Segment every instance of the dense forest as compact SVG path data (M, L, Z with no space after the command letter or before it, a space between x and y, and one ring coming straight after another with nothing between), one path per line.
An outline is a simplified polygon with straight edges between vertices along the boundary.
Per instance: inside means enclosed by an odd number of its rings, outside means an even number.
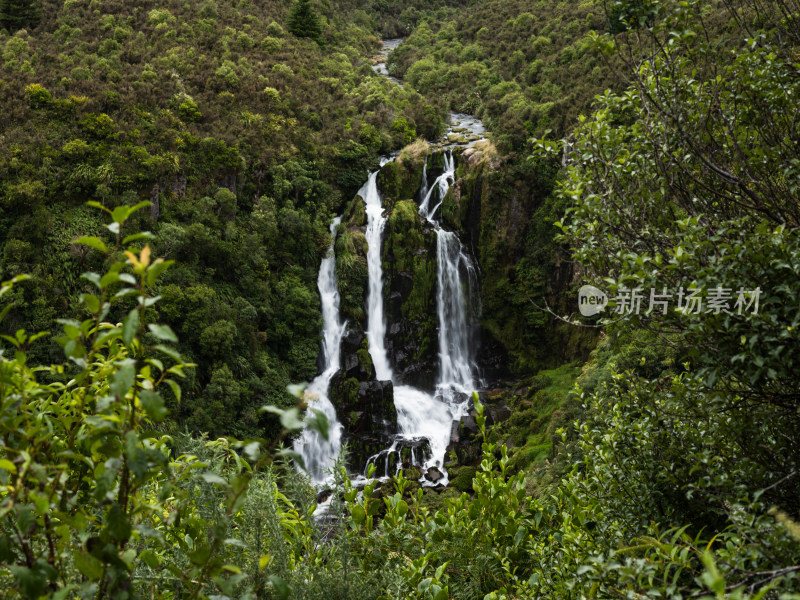
M346 0L190 1L0 0L0 465L0 586L4 598L315 599L800 599L800 402L795 361L800 365L800 4L795 0L446 0L405 2ZM324 476L313 472L299 440L336 451ZM461 340L467 383L440 394L460 355L449 341ZM445 450L431 436L403 437L412 420L421 431L444 417ZM486 131L472 132L456 121L477 117Z

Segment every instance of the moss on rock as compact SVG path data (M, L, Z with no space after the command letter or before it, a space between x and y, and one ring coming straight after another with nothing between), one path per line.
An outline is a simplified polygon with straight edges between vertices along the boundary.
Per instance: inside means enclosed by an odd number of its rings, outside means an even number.
M450 486L462 492L469 492L473 490L472 484L474 477L477 472L476 468L472 466L464 466L459 468L456 476L450 480Z

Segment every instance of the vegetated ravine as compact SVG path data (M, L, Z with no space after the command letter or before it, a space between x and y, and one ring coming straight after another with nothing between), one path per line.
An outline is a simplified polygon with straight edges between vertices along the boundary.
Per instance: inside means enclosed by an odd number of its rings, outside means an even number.
M456 163L451 144L444 142L443 171L429 184L427 154L417 195L419 218L428 222L436 237L436 306L438 325L438 375L432 391L406 385L395 375L386 346L387 326L385 287L381 250L387 220L378 183L380 169L371 173L357 195L363 200L366 217L367 266L366 307L366 337L375 380L373 387L382 398L391 394L395 415L372 415L367 421L383 430L383 447L368 456L360 469L350 461L354 471L366 474L370 464L374 464L376 477L389 477L405 466L419 467L422 485L446 485L448 481L445 459L452 432L472 407L472 393L479 385L475 360L474 325L479 309L478 275L474 261L455 233L444 229L439 217L444 198L455 179ZM331 470L341 450L342 443L348 439L329 395L332 380L342 366L341 341L351 324L342 321L335 269L335 242L321 264L318 285L322 306L323 328L321 372L305 391L309 407L323 412L331 423L328 440L307 429L295 440L294 449L302 457L307 472L315 483L324 483L331 479ZM470 134L468 146L482 138L485 130L481 121L469 115L451 113L446 140L456 125ZM384 56L402 40L385 40L383 52ZM400 86L399 81L389 75L381 62L374 69ZM334 241L341 218L337 217L330 228ZM381 168L396 158L383 157Z

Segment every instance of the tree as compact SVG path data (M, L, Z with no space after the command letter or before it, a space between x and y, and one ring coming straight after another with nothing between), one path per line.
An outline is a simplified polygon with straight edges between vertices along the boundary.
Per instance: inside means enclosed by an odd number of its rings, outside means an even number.
M288 30L298 37L307 37L318 41L322 32L322 28L318 17L309 0L297 0L289 16L287 23Z
M0 0L0 25L8 29L12 32L23 28L33 28L38 24L41 18L40 4L38 0Z

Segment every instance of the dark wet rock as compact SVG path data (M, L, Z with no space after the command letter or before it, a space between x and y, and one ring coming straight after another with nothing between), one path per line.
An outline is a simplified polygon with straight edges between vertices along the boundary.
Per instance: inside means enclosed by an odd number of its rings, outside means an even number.
M438 350L436 296L436 233L418 213L418 206L413 199L420 188L424 155L415 155L384 165L376 183L383 194L388 219L385 227L381 252L383 264L385 311L387 326L386 346L389 359L394 368L396 381L432 392L438 371Z
M365 462L367 465L372 464L376 465L373 477L390 477L395 475L398 470L398 462L399 458L398 454L395 450L391 450L384 448L378 452L366 457ZM364 474L366 474L366 467Z
M329 394L330 398L336 409L340 419L345 426L345 434L352 433L366 433L370 432L375 434L392 435L396 433L397 418L393 396L393 385L391 381L359 381L340 372L332 377Z
M468 410L473 409L472 395L467 393L457 391L453 389L445 388L437 388L435 392L435 396L437 400L452 405L461 405L467 403Z
M485 410L485 414L487 419L486 424L489 426L504 422L511 417L511 410L504 402L499 405L497 406L488 406Z
M439 481L444 478L443 474L438 468L434 467L430 467L425 474L425 478L430 482L435 483Z
M361 381L340 371L332 378L329 392L329 396L336 409L337 416L344 428L344 438L349 448L349 467L356 472L363 472L369 458L388 448L397 432L397 414L394 406L393 385L391 381ZM385 470L385 461L382 465L376 461L377 465Z
M330 488L326 488L318 492L316 496L316 500L317 504L321 504L327 500L333 492Z
M458 444L461 438L460 431L460 421L453 420L451 427L450 437L449 444Z
M426 438L420 438L414 440L398 439L395 444L404 468L410 467L414 465L423 465L431 456L430 441Z
M485 330L481 330L478 335L479 343L476 359L480 378L486 382L487 387L493 387L499 384L501 380L507 378L509 374L508 366L510 362L508 354L504 348L499 342L495 340L489 332Z
M478 464L481 458L482 452L480 444L479 430L475 416L474 411L471 412L474 414L468 414L453 422L451 426L450 439L449 444L446 450L447 464L448 468L452 466L461 465L474 465Z
M354 353L361 347L365 337L364 332L358 327L348 326L347 330L343 336L341 342L341 348L343 352L350 353Z
M479 428L477 424L475 416L471 415L462 416L459 422L459 433L462 438L470 439L479 434Z

